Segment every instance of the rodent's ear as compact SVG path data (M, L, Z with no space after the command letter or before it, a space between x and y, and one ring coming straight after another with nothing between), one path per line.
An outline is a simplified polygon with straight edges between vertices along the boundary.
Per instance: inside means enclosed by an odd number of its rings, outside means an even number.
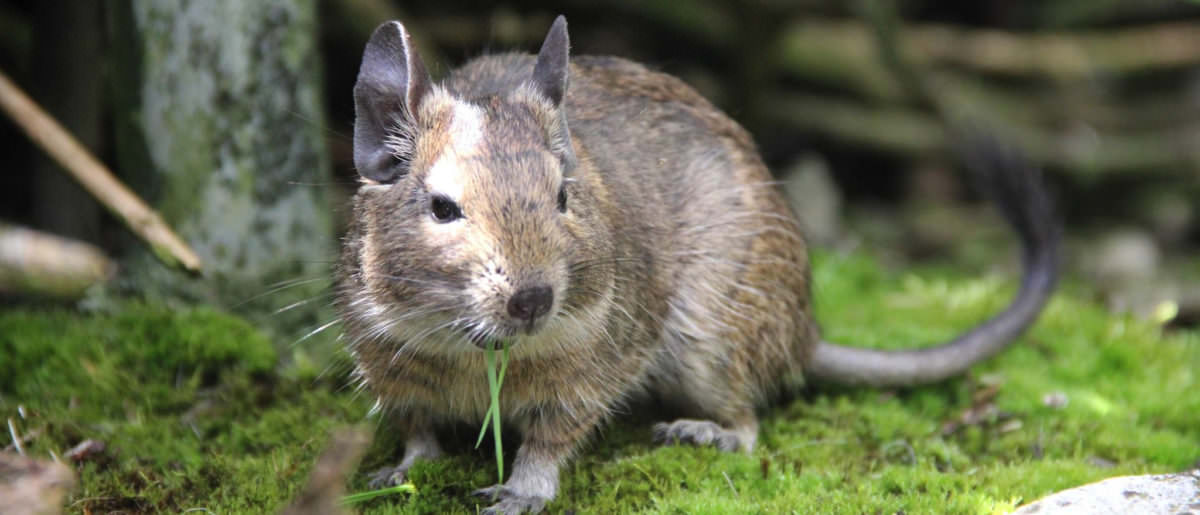
M564 167L564 172L569 173L575 166L576 160L571 141L565 110L563 106L568 84L569 54L569 40L565 16L559 15L552 24L539 52L532 74L531 81L533 88L552 103L558 112L554 121L548 129L550 146L554 153L560 157Z
M535 88L553 103L556 107L560 106L565 96L568 82L569 40L565 16L559 15L552 24L539 52L532 76L532 82Z
M354 90L355 107L354 146L355 165L362 177L383 183L393 182L407 172L412 152L420 104L432 91L432 82L403 25L395 20L377 27L367 43Z

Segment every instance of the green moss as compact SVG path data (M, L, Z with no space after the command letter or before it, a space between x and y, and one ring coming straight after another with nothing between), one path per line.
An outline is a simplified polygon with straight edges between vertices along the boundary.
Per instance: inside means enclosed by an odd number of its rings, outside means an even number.
M563 470L560 496L549 509L594 513L792 513L999 513L1049 492L1116 475L1181 470L1200 459L1200 333L1164 333L1154 324L1108 314L1076 293L1057 296L1035 328L1015 346L962 378L926 387L896 391L815 387L764 411L759 446L750 456L684 447L657 448L649 444L650 414L633 415L608 426ZM17 312L0 316L0 417L13 417L24 432L37 432L26 450L36 455L62 451L86 437L109 442L111 459L84 464L72 511L130 509L179 511L201 507L222 513L263 512L281 506L299 489L332 428L364 420L367 402L347 389L344 374L312 379L312 365L280 375L271 371L271 346L243 323L208 310L177 312L135 305L115 315ZM951 336L1002 308L1013 291L1007 280L969 278L941 269L895 277L864 257L818 256L814 275L819 317L829 339L855 345L898 348L933 343ZM478 427L465 427L443 439L451 452L446 460L416 465L410 475L418 493L369 501L356 507L365 513L471 513L477 507L469 492L496 480L490 445L472 448ZM350 485L351 491L366 490L364 472L395 460L401 449L394 433L382 430ZM986 385L993 385L995 412L975 424L944 432L945 424L958 420ZM1060 391L1069 401L1064 408L1047 407L1043 397ZM28 418L18 419L16 405L26 406Z
M175 397L181 383L199 387L214 381L215 376L236 373L267 373L275 366L276 354L269 342L245 322L204 308L181 312L143 305L128 305L112 316L96 316L83 319L70 313L0 312L0 390L9 400L16 399L27 404L36 402L49 404L70 401L98 406L111 405L113 398L139 397L139 405L154 411Z
M223 513L268 511L283 504L304 482L309 468L333 427L362 419L366 408L340 388L308 379L280 379L274 372L278 358L271 343L245 321L205 308L180 311L133 303L112 314L81 315L60 311L47 312L17 311L0 313L0 419L12 418L22 434L33 435L24 450L37 457L63 453L84 439L101 440L108 448L100 459L87 462L79 469L81 484L74 495L71 511L107 512L120 510L177 512L201 506Z

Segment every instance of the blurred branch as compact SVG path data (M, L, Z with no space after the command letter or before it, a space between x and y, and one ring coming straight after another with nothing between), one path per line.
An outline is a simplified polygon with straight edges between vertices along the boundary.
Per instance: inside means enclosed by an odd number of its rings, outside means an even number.
M926 55L933 59L994 73L1036 75L1064 79L1081 79L1100 74L1127 74L1195 66L1200 63L1200 23L1176 22L1121 29L1067 33L1023 35L995 30L962 30L945 27L926 27L916 29L911 35L914 55Z
M1200 137L1200 125L1187 113L1198 111L1182 98L1165 99L1162 95L1137 101L1105 102L1105 94L1078 84L1057 88L1035 85L1017 90L986 80L986 72L1000 71L1054 78L1082 79L1100 71L1143 71L1180 67L1200 62L1200 24L1166 24L1114 32L1045 36L1026 36L990 31L931 27L907 28L901 24L891 1L862 2L870 25L838 21L794 27L786 36L783 62L789 72L868 97L871 103L809 95L784 96L773 113L782 122L834 140L914 157L947 149L946 132L939 119L951 124L964 117L985 122L1029 152L1034 161L1061 167L1086 179L1117 172L1144 172L1153 168L1166 175L1192 169L1200 157L1195 141ZM1163 41L1193 41L1197 44L1187 49ZM960 66L936 68L938 63ZM1172 47L1156 55L1158 47Z
M1085 177L1131 171L1142 173L1151 170L1161 173L1193 169L1194 163L1200 162L1200 148L1192 143L1200 134L1200 126L1132 131L1128 133L1107 133L1102 137L1087 127L1078 127L1056 130L1004 120L995 124L997 129L1027 150L1035 161L1078 171ZM796 128L837 141L911 157L919 157L949 149L941 122L928 112L897 106L873 106L821 96L792 94L782 96L772 101L775 108L768 114L775 123Z
M108 169L93 156L70 134L31 100L4 74L0 72L0 106L27 134L115 215L152 247L159 258L170 265L178 264L192 272L200 272L202 264L195 252L168 227L157 212L151 209L131 191L117 180Z
M945 142L944 133L939 121L932 116L915 110L896 107L871 107L852 102L813 95L793 94L780 97L773 102L776 108L769 113L774 122L820 135L839 142L905 155L909 157L940 152Z
M929 83L929 74L924 70L914 66L905 51L905 40L900 39L903 23L895 1L889 0L864 0L859 4L865 15L865 19L873 29L876 53L882 64L899 83L909 97L917 101L920 106L933 111L943 122L948 123L946 108L941 99L932 93Z
M370 434L361 428L341 428L334 433L327 447L318 458L310 473L307 485L288 507L282 511L282 515L334 515L352 512L342 505L341 498L344 493L347 478L351 473L371 440Z
M31 294L70 298L81 296L88 287L108 279L116 268L103 252L88 244L32 230L0 223L0 292Z
M970 108L986 110L989 114L1019 123L1059 126L1072 123L1081 123L1095 126L1099 131L1144 129L1159 130L1171 126L1185 126L1200 118L1200 105L1189 100L1190 91L1185 88L1178 91L1156 91L1154 95L1119 97L1120 92L1115 89L1075 87L1056 87L1045 85L1005 86L964 69L923 69L926 84L940 97L946 106L957 109ZM865 55L859 63L832 58L829 65L793 62L785 68L787 73L817 82L829 88L863 98L870 103L904 103L910 98L884 67ZM821 69L835 63L837 69Z
M941 64L949 64L978 72L1068 80L1080 80L1103 74L1120 75L1200 66L1200 23L1175 22L1120 29L1049 34L1022 34L995 30L954 28L940 25L924 25L899 28L899 37L905 44L905 54L920 68ZM900 91L886 70L877 67L872 30L861 22L808 19L797 23L785 33L782 52L783 66L791 72L835 79L853 76L877 97L895 97Z

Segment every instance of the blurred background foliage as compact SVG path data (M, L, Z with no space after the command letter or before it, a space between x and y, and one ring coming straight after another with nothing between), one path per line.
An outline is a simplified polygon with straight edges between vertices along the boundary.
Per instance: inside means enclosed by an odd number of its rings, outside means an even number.
M897 267L916 259L938 259L973 267L993 266L1010 237L963 180L936 115L909 95L879 58L866 2L662 0L484 2L357 0L283 0L269 4L316 16L283 17L281 23L316 42L315 59L305 60L298 76L274 74L259 81L257 88L290 87L290 82L316 80L321 94L310 113L304 101L282 107L292 115L275 126L293 128L240 151L254 153L317 133L309 177L271 183L311 191L315 209L345 217L345 200L356 184L351 158L352 88L365 39L382 20L400 19L409 27L435 77L480 52L534 51L556 13L568 16L574 54L609 54L627 57L683 78L750 130L819 245L842 249L866 245ZM984 121L1044 166L1067 225L1071 251L1068 266L1114 309L1150 314L1167 300L1179 309L1178 323L1191 324L1200 317L1200 126L1200 4L1183 0L903 1L898 3L900 51L951 111ZM138 190L149 191L137 161L122 157L122 123L144 108L121 98L142 85L129 81L129 38L150 38L140 25L123 23L131 2L49 2L9 0L0 4L0 66ZM0 120L0 150L7 173L0 174L0 219L91 242L113 255L126 256L136 245L116 223L47 163L9 121ZM335 246L324 242L316 267L293 267L286 272L316 274L333 259ZM233 90L224 104L257 103L256 91ZM134 2L134 10L170 9L172 2ZM263 278L250 288L265 292L277 277ZM179 1L177 11L193 11L199 0ZM221 301L251 296L243 288ZM178 225L189 214L167 214Z

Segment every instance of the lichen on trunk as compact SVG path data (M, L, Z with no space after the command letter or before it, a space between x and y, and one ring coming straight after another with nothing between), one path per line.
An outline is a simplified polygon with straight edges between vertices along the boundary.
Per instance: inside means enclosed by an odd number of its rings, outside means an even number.
M269 312L318 295L328 282L328 265L333 255L333 233L327 191L329 163L324 142L315 0L263 1L184 1L136 0L131 3L110 2L110 32L114 45L113 93L116 101L118 158L127 182L146 198L200 255L207 269L204 278L188 278L159 266L142 251L132 252L125 264L127 284L143 293L204 300L231 307L266 292L279 281L315 279L239 307L243 312L280 334L296 334L296 325L318 324L322 302L311 302L281 317L267 316Z

